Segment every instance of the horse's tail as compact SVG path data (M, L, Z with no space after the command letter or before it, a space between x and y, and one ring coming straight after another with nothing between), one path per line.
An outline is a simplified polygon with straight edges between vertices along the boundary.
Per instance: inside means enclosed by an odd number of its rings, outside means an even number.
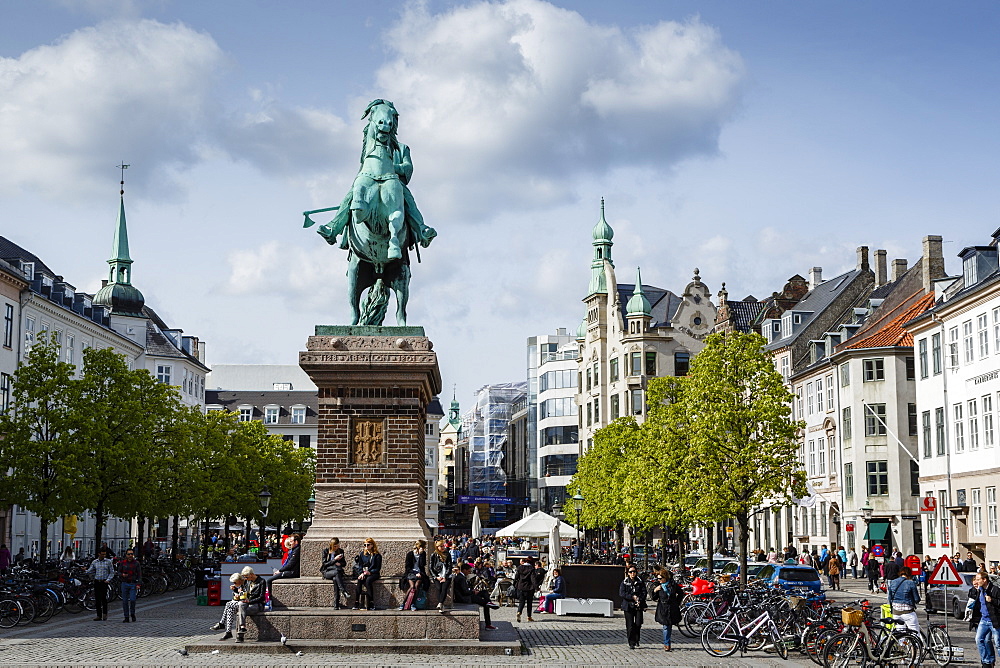
M361 306L361 314L359 320L360 325L370 324L381 325L386 317L389 299L389 291L383 279L380 276L366 294Z

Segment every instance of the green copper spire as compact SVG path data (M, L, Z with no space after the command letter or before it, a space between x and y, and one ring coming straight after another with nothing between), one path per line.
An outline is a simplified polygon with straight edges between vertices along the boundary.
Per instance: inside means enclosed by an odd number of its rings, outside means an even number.
M576 334L576 340L585 340L588 326L587 319L583 318L578 328Z
M637 272L635 288L632 296L629 300L626 307L628 317L651 317L651 307L650 303L644 294L642 287L641 274L637 266Z
M461 423L459 403L455 394L455 390L453 390L453 400L452 400L448 415L448 422L457 429L460 429Z
M95 294L93 303L110 307L112 314L143 317L144 297L140 291L131 285L131 269L132 261L129 252L123 189L120 193L120 207L113 242L112 257L107 261L109 265L109 276L105 285Z
M587 295L607 294L607 283L604 271L604 264L605 260L612 264L611 253L613 230L607 222L605 216L605 203L602 197L600 219L592 231L593 245L595 249L592 264L592 273Z

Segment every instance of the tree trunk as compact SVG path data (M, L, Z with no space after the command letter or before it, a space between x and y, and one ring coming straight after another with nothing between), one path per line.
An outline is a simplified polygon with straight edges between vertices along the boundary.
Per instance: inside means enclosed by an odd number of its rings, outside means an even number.
M707 562L707 568L706 572L708 575L712 575L714 571L713 567L714 565L714 553L715 549L714 544L714 537L715 525L711 524L707 526L706 533L706 551L708 559Z
M244 518L244 553L249 552L250 546L250 529L253 521L249 518Z
M747 571L749 531L749 514L746 512L736 513L736 519L740 534L739 537L739 550L740 580L741 586L745 587L747 583Z
M206 516L202 520L202 524L204 528L204 531L202 535L202 559L207 561L209 542L209 533L210 521L208 517L208 513L206 510Z
M39 517L40 523L40 533L39 562L42 563L47 559L48 549L48 534L49 522L41 517Z
M173 515L173 525L171 545L171 559L175 560L178 552L179 538L179 515Z
M224 534L224 552L228 555L228 550L230 546L230 526L229 515L224 518L225 523Z
M643 568L645 572L649 572L649 563L650 539L651 531L647 531L644 536L644 566Z
M686 554L682 533L677 533L677 551L678 557L679 573L686 575L688 570L684 567Z
M146 524L147 520L146 516L143 514L138 516L137 526L138 525L136 544L137 558L142 559L142 547L145 541L146 531Z
M103 501L98 503L94 513L95 521L95 552L100 549L102 543L105 518L104 504Z

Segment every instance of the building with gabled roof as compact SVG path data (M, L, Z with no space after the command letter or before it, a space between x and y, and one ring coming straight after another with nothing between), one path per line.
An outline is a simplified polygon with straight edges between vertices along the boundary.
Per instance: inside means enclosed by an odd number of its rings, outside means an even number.
M576 402L572 409L577 413L581 455L592 445L594 432L619 417L631 415L641 421L646 414L646 386L649 379L658 376L687 374L691 357L701 350L716 321L716 308L697 268L692 279L680 295L665 289L643 283L637 267L635 284L618 284L612 256L613 230L606 220L604 202L602 198L600 217L592 232L594 250L589 288L585 298L586 314L575 335L579 350Z

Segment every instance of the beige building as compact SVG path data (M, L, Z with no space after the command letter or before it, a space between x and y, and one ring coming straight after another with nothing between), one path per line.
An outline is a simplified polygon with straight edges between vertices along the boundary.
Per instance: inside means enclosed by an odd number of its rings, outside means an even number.
M593 231L594 252L590 285L585 299L586 315L577 332L579 373L576 405L571 408L578 412L579 438L581 455L592 445L594 432L619 417L631 414L641 421L646 413L645 391L648 379L659 376L686 375L692 357L703 348L705 338L711 331L716 319L716 311L708 287L702 282L698 269L679 297L669 290L642 284L638 269L635 284L618 284L612 259L613 231L606 220L603 199L600 219Z

